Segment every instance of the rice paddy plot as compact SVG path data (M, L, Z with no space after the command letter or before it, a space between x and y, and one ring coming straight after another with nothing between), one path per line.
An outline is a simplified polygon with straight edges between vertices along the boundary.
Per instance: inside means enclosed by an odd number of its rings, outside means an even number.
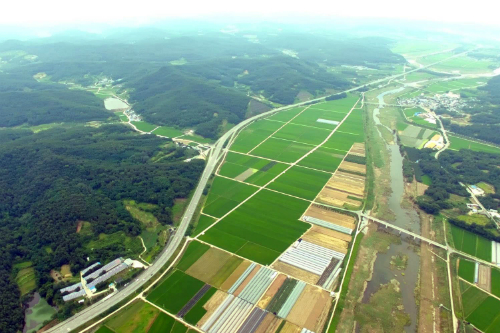
M491 271L491 293L497 296L498 297L500 297L500 270L492 268Z
M136 122L131 122L139 131L146 132L150 132L154 130L157 126L143 121L134 121Z
M431 67L433 69L440 71L450 72L469 73L488 73L493 72L493 70L499 67L499 63L496 61L492 61L488 59L480 60L471 57L465 56L459 56L444 61Z
M486 80L482 79L476 79L472 79L450 80L443 81L432 83L424 89L433 93L445 93L449 91L459 90L466 88L471 88L486 84Z
M147 300L155 304L171 313L178 313L187 302L203 287L204 283L201 281L179 270L175 270L169 277L158 286L147 296Z
M314 145L312 145L275 138L271 137L254 150L251 154L275 160L289 163L294 162L314 148Z
M155 320L156 316L161 312L157 308L143 301L137 300L113 316L106 322L106 326L116 332L130 333L135 332L145 332Z
M470 261L462 259L461 259L459 263L459 266L458 275L464 279L474 284L475 266L476 266L475 262Z
M462 251L466 253L489 262L491 262L491 241L485 238L451 224L447 224L450 226L453 236L454 246L457 250Z
M354 143L360 143L364 142L363 136L358 135L350 133L343 132L338 129L329 139L326 143L321 146L321 148L327 148L334 149L345 152L348 152Z
M162 127L159 127L151 133L158 135L165 136L171 138L183 135L183 132L173 127L164 126L160 126Z
M196 225L194 228L191 236L194 237L195 237L204 230L216 221L214 218L204 215L200 215L200 216Z
M498 332L500 328L500 300L497 299L491 296L488 296L470 315L466 317L466 320L482 331L485 332Z
M220 177L216 177L213 182L207 199L203 208L203 212L209 215L217 217L221 217L239 204L239 203L247 198L255 192L258 188L243 184L243 183Z
M298 166L303 166L317 169L322 170L329 172L333 172L337 169L341 162L346 152L338 150L320 147L299 162Z
M201 239L214 245L263 264L269 264L277 258L282 252L308 229L308 225L298 220L308 205L308 202L269 191L261 191L241 206L216 224L203 235Z
M290 121L293 117L300 113L305 107L296 107L288 110L277 112L271 116L266 119L277 121L286 122Z
M264 140L283 125L283 123L265 120L260 120L253 123L240 132L235 141L229 149L240 152L247 153Z
M207 245L196 241L189 242L189 244L185 252L177 266L177 269L184 271L188 269L192 265L207 251L211 248Z
M325 138L329 135L331 131L322 129L299 125L293 123L289 123L273 135L274 138L278 138L301 142L309 144L317 145L324 141ZM335 128L335 125L330 125L331 129Z
M168 315L163 312L160 312L153 323L148 332L149 333L166 333L170 332L173 326L176 321L174 318Z
M326 183L330 177L330 173L321 172L295 166L288 170L268 186L268 188L289 194L310 200L313 200Z
M363 111L361 110L353 110L347 119L340 126L337 130L339 132L354 134L356 134L359 136L364 137L364 128Z
M489 153L500 154L500 147L495 146L482 143L450 135L449 137L450 141L450 149L455 150L465 149L469 149L475 151L480 151Z
M354 105L359 98L360 97L356 94L348 94L347 97L340 99L329 101L327 101L320 103L312 105L311 108L317 108L334 111L339 112L347 113Z
M242 181L260 186L264 185L274 178L288 167L288 165L251 156L230 152L229 152L220 170L220 175L233 178Z
M345 113L325 110L313 109L309 108L291 121L291 124L295 124L314 127L318 129L321 128L326 130L330 130L334 129L341 120L345 117Z

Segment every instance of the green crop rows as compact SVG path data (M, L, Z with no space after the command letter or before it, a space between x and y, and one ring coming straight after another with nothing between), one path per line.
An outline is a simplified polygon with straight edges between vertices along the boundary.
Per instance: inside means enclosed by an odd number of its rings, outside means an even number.
M453 225L449 224L452 232L454 244L456 249L462 251L471 255L487 261L491 261L491 241L485 238Z

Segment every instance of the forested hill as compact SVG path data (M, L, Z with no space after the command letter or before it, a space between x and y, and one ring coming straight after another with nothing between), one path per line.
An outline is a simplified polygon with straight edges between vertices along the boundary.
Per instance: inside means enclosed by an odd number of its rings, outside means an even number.
M55 128L34 134L29 131L2 129L0 135L0 230L0 332L16 332L22 323L22 311L19 300L20 294L11 274L12 263L23 261L32 261L35 268L38 289L50 304L58 304L60 296L49 274L50 270L59 268L64 264L70 264L75 275L84 265L87 257L105 262L117 257L129 255L124 243L93 251L85 245L102 233L110 234L121 230L130 236L137 236L142 230L141 223L133 218L125 207L122 200L127 199L158 205L153 215L163 224L172 223L172 207L176 198L186 198L194 187L204 167L203 160L195 160L189 163L183 163L185 151L163 139L149 135L139 135L123 125L106 125L99 128L79 127L68 129ZM83 234L77 234L77 220L90 222L90 230ZM160 155L164 157L154 162L152 158Z
M130 83L134 89L131 94L131 100L134 104L135 110L150 122L161 125L173 125L181 127L195 126L197 133L206 137L215 138L219 133L218 127L225 121L235 124L244 120L250 98L243 93L233 89L221 86L198 77L187 75L180 70L173 66L163 67L163 68L152 74Z
M25 74L20 74L16 73L12 74L0 73L0 127L11 127L26 124L31 126L56 122L84 122L98 120L104 120L114 115L105 110L102 100L87 91L70 90L64 85L40 83Z

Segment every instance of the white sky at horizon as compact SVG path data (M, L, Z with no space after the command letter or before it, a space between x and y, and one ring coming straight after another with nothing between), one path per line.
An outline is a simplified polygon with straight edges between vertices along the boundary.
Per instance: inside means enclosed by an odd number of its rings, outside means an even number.
M324 18L333 17L360 18L394 18L408 20L421 20L451 23L468 23L500 26L499 12L500 3L494 0L477 0L471 3L464 3L454 0L419 0L415 1L385 0L357 0L353 1L317 0L300 1L264 0L241 1L235 0L187 0L183 1L161 0L88 0L84 1L58 0L31 0L19 1L7 0L1 5L0 16L0 26L17 26L21 27L52 26L73 24L102 23L122 25L135 25L167 18L200 18L217 15L222 17L243 16L270 19L277 16L298 15L316 16Z

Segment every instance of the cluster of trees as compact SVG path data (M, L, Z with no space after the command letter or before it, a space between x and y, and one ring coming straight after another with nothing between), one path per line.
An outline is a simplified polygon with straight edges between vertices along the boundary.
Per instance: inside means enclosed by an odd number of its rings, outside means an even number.
M37 125L55 122L83 122L93 120L106 120L111 114L105 110L103 102L92 94L86 91L70 90L61 85L55 84L47 84L39 83L31 77L17 74L13 75L7 74L0 74L0 99L1 103L0 112L0 127L11 127L24 124Z
M340 94L335 95L331 95L325 98L326 101L329 101L342 99L347 97L347 95L345 92Z
M164 151L165 140L154 136L138 135L122 125L108 125L96 128L80 126L69 129L58 128L37 133L16 130L0 131L0 189L0 250L2 263L0 273L8 277L13 260L29 260L33 262L40 291L52 303L61 301L48 274L50 270L69 263L75 274L85 266L87 256L103 262L126 253L124 247L117 246L101 252L88 250L84 245L102 233L126 232L130 237L141 233L141 224L124 208L123 199L129 199L159 205L155 215L161 223L172 223L171 209L175 199L187 197L195 185L204 166L203 161L181 162L185 157L176 151L153 163L151 158ZM1 302L12 306L0 308L0 318L15 322L2 332L16 332L20 319L12 315L19 303L19 295L10 279L2 277L0 284ZM83 235L75 232L78 221L89 221L93 233ZM44 251L48 247L53 251Z
M211 138L217 137L219 133L219 126L225 121L235 124L243 120L246 115L249 99L246 95L233 89L222 86L184 73L172 65L161 69L132 83L134 90L130 95L132 100L135 104L135 110L150 122L161 125L172 125L180 127L195 127L198 134Z

